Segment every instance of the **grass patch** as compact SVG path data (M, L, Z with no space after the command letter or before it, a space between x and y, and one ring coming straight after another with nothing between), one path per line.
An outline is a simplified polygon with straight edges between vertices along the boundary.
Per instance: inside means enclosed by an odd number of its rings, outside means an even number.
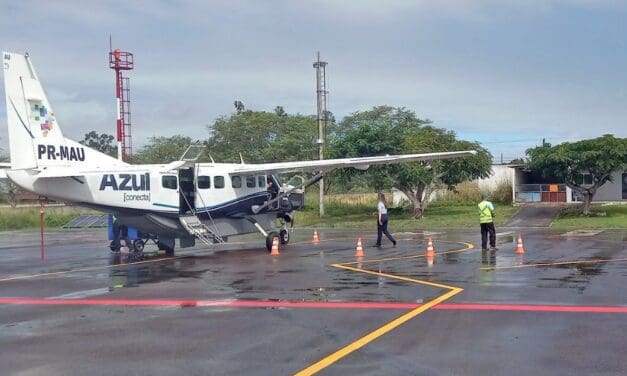
M29 206L31 207L4 208L0 208L0 231L16 230L21 229L38 228L40 225L40 215L38 206ZM50 206L45 208L44 218L46 227L51 228L57 228L62 226L87 210L79 208L66 206Z
M593 205L591 208L591 216L584 216L581 212L581 206L571 206L563 210L558 217L553 223L551 227L558 229L578 229L601 228L627 228L627 205L621 204L615 204L611 205Z
M353 228L376 229L376 194L364 194L362 198L352 203L348 202L346 198L337 198L344 195L325 196L325 217L320 218L317 197L307 196L306 210L296 213L296 226L343 228ZM479 226L477 204L469 205L448 203L444 204L436 202L428 206L423 219L415 219L409 209L395 208L389 208L390 227L391 231L411 231L419 229L477 227ZM497 216L494 221L496 226L504 224L513 214L518 209L511 206L504 206L496 205Z

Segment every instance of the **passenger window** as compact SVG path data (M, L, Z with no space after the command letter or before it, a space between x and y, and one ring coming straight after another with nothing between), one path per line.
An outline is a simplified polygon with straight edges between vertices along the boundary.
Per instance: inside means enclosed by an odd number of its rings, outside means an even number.
M264 188L265 186L266 179L265 176L258 176L258 185L260 188Z
M177 189L177 177L175 176L169 175L165 175L163 176L162 177L162 184L163 188L172 189Z
M210 187L210 177L208 176L198 176L197 179L198 188L201 189L209 189Z
M242 184L242 181L240 176L232 176L231 179L232 183L232 187L235 188L241 188Z
M246 176L246 186L249 188L255 188L256 186L255 176Z
M225 181L223 176L215 176L214 179L214 186L217 190L218 189L224 188L225 184Z

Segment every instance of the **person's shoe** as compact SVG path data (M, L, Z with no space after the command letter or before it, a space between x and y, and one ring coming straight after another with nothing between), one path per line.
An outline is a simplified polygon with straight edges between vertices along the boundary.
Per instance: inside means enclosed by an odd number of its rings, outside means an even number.
M495 247L491 247L490 250L493 251L497 251L498 249L498 248L494 246Z
M381 244L374 244L373 247L380 248L381 246Z
M397 243L397 241L393 240L392 243L393 243L393 247L396 247Z
M481 248L482 251L488 251L488 248Z

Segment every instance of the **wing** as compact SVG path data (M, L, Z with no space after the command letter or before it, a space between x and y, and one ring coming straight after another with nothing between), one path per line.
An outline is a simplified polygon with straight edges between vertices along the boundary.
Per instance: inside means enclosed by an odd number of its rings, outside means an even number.
M263 172L265 173L284 172L305 170L330 171L334 169L352 167L360 169L367 169L370 165L389 164L408 162L423 161L454 158L475 155L477 151L472 150L468 151L442 152L436 153L416 154L394 155L335 159L304 161L258 164L243 164L235 168L230 174L255 173Z

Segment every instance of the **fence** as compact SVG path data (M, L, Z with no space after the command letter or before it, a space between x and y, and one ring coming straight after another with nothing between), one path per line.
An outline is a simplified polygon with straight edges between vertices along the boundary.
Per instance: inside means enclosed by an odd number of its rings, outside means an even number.
M566 189L566 184L520 184L516 185L515 196L515 202L567 202Z

